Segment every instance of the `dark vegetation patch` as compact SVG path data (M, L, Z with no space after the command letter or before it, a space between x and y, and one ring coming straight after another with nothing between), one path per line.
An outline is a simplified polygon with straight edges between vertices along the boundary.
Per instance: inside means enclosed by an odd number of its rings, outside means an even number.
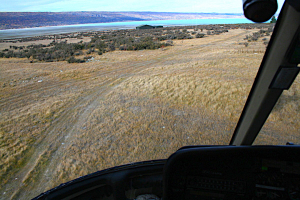
M9 49L5 49L0 52L0 57L5 58L10 58L14 57L21 58L27 58L31 60L31 62L43 62L66 61L70 63L79 63L88 61L91 57L87 55L94 53L98 53L98 55L102 55L104 53L117 50L126 51L144 50L151 49L153 50L173 45L173 40L200 38L206 37L212 35L216 35L224 33L231 29L235 29L239 28L246 29L260 28L259 32L250 35L245 38L248 42L252 41L256 41L259 37L268 36L272 31L274 24L228 24L226 25L204 25L180 27L169 27L161 29L135 30L118 30L110 31L84 32L76 33L34 37L17 39L4 40L0 40L1 43L10 42L14 43L41 40L53 40L50 44L46 45L38 44L40 45L17 46L11 45ZM88 42L68 43L68 39L71 38L83 39L83 37L90 37L92 41ZM83 59L75 58L80 55Z
M268 42L267 38L262 38L262 37L266 36L270 36L271 35L273 31L273 27L269 27L266 29L261 29L257 32L255 32L250 35L245 35L247 36L243 39L247 41L243 43L240 43L240 45L245 45L245 47L249 47L248 46L250 42L254 42L258 41L259 37L260 39L261 37L264 45L268 45L269 41Z

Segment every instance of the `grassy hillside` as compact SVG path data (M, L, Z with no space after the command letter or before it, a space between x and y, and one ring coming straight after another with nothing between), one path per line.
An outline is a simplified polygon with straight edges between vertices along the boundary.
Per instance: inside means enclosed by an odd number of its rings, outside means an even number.
M0 171L1 193L6 198L30 198L59 184L89 173L117 165L144 160L167 158L172 152L185 145L228 144L248 94L266 48L263 37L244 45L246 36L260 30L234 29L220 35L207 35L203 38L198 38L187 40L174 40L174 45L158 50L124 51L115 50L101 55L94 53L94 61L83 63L54 62L50 63L29 63L28 58L1 58L0 118ZM257 144L284 144L288 141L296 143L300 142L299 133L299 76L290 90L284 93L255 142Z

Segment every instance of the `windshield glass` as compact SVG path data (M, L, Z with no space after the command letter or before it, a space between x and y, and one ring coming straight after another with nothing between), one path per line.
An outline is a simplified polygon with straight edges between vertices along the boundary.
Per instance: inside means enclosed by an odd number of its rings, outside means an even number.
M4 199L29 199L60 184L102 169L134 162L166 158L180 147L188 145L212 145L229 143L271 36L275 23L253 24L242 16L241 2L237 1L238 9L232 10L236 3L228 4L228 10L219 10L221 5L216 1L215 13L198 13L190 7L190 11L184 7L175 6L173 11L182 13L127 13L126 19L121 18L119 13L99 13L89 12L59 13L76 25L71 16L90 17L114 18L105 28L94 25L82 25L67 27L71 32L65 33L66 27L47 27L42 29L32 28L39 26L64 25L44 13L11 13L5 11L16 11L6 7L1 12L1 29L13 29L0 32L0 154L0 192ZM281 98L254 144L284 144L288 142L299 143L299 76L289 91L284 92ZM113 24L114 21L138 21L143 15L151 15L146 20L157 20L152 26L145 26L145 22L131 23L129 28L124 28L125 24ZM148 5L151 11L170 11ZM35 7L27 7L18 11L37 11ZM19 23L16 19L36 19ZM200 17L202 21L192 21ZM17 28L25 28L20 33ZM221 18L221 22L212 18ZM193 5L199 2L188 2Z
M283 145L288 142L296 144L299 144L300 139L299 132L300 128L299 109L300 109L299 105L300 77L298 76L289 90L284 91L271 113L256 139L253 145L262 144L272 144L276 145L279 144Z

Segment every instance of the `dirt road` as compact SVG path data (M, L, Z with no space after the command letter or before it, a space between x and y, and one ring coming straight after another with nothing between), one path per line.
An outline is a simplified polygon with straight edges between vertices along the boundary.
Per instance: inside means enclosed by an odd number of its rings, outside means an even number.
M9 112L18 110L22 111L24 107L40 103L41 99L45 100L49 97L54 97L71 91L72 95L50 122L49 126L44 130L41 135L32 146L33 152L22 167L11 177L0 191L2 196L0 199L26 199L31 198L48 189L55 169L65 152L65 146L69 143L71 138L78 134L80 130L85 129L84 125L87 121L90 114L94 110L99 106L100 102L105 101L105 96L129 78L143 72L148 69L164 66L166 63L175 62L178 57L182 57L181 62L189 61L192 57L190 55L201 53L205 53L207 47L218 49L238 41L251 32L250 30L239 30L235 31L231 31L220 36L214 36L204 39L200 42L193 42L193 40L178 41L178 43L166 50L146 51L135 52L136 57L135 60L124 59L119 61L117 52L112 52L106 59L98 60L85 64L90 70L95 69L95 71L90 73L86 72L87 77L59 79L55 74L49 72L50 75L40 76L34 80L43 80L39 85L35 84L28 84L11 91L7 95L0 99L0 104L1 112ZM67 71L69 67L65 67L65 63L59 63L55 65L55 70L62 68ZM48 72L52 70L50 63L47 67ZM28 63L25 67L31 67ZM80 69L76 70L80 73Z

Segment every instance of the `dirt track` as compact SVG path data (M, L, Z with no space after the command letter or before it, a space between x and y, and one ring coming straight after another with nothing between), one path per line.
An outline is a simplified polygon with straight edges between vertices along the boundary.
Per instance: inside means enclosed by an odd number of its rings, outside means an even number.
M224 45L235 43L249 33L249 29L229 32L221 36L213 36L214 39L203 40L202 42L193 44L193 40L180 42L173 47L164 51L160 50L152 51L148 57L148 52L141 52L135 53L140 57L135 61L128 60L124 61L113 61L108 65L109 59L104 61L95 61L85 64L90 67L96 68L104 63L110 67L103 70L97 70L86 77L77 79L59 79L54 75L44 81L40 85L34 84L25 85L16 90L10 91L8 95L0 99L0 107L2 112L9 110L19 110L28 105L32 105L40 99L47 99L48 96L54 96L72 89L77 93L72 100L69 100L65 107L43 132L42 136L33 144L34 152L23 167L12 177L9 180L1 190L2 195L1 199L7 199L11 198L15 199L27 197L33 197L49 188L48 183L52 177L53 171L60 161L60 159L64 153L64 146L68 144L70 138L74 137L83 127L92 111L96 109L101 101L105 101L105 95L129 78L148 69L160 66L164 66L164 63L171 62L177 58L186 56L187 62L190 58L187 56L198 52L205 52L205 47L211 47L220 48ZM58 66L66 64L59 63ZM31 67L27 63L26 67Z

